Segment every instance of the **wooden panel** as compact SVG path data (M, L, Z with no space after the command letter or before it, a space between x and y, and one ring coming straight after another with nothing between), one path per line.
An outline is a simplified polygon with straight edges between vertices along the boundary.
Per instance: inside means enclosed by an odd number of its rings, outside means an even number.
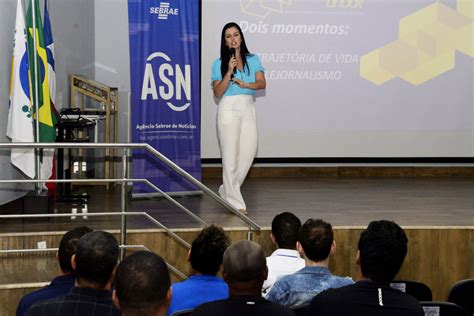
M330 269L334 275L355 277L356 266L355 263L356 253L358 241L360 235L361 229L334 229L334 239L336 243L336 252L334 256L330 258Z
M372 166L364 167L306 167L265 167L255 166L250 169L248 177L251 178L269 177L280 178L293 178L304 177L309 178L313 177L324 178L332 178L336 177L343 178L366 178L393 177L397 178L410 177L474 177L474 167L376 167ZM211 179L214 178L221 178L222 170L220 166L214 167L203 167L202 172L203 178Z
M437 300L445 300L452 284L458 280L474 276L473 260L474 252L474 229L455 229L431 228L429 229L406 229L409 243L407 256L400 272L397 276L398 279L408 279L417 280L425 283L433 290L433 298ZM362 229L355 228L341 229L336 228L334 232L337 245L336 255L330 259L330 268L334 274L355 277L355 257L359 236ZM179 247L165 248L161 245L149 246L165 257L170 263L174 264L184 272L187 268L187 252ZM252 239L260 244L268 256L274 249L269 237L269 230L254 234ZM246 238L247 230L231 230L229 234L233 242ZM179 233L184 239L190 241L197 235L197 231L191 232ZM164 243L169 243L168 237L159 239L154 237L153 242Z
M470 266L469 257L469 237L470 233L469 230L461 229L457 230L439 230L440 238L438 248L431 254L438 262L438 269L427 269L432 271L432 279L437 278L441 284L434 288L434 295L437 299L446 300L448 297L449 290L456 281L472 277L474 271L469 271ZM439 274L437 277L436 275L439 270Z
M20 299L26 294L27 294L39 288L22 288L20 289L0 290L0 315L15 315L17 306Z
M466 255L468 258L468 262L470 263L469 270L469 278L474 278L474 229L470 229L472 230L469 230L469 251Z

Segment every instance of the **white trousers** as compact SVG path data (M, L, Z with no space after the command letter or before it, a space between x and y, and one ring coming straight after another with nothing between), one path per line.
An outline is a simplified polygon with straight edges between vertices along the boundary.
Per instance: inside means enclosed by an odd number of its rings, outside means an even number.
M220 196L236 208L239 209L246 209L246 205L242 196L240 189L256 155L258 140L256 118L256 113L253 96L249 95L238 95L234 96L225 96L219 101L217 116L217 130L222 159L223 171L223 184L219 189Z

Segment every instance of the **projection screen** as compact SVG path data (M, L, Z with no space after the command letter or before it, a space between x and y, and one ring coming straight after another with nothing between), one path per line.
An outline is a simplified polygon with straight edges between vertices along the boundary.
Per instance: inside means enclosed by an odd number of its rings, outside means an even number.
M224 24L232 20L241 26L250 52L258 54L266 70L267 89L256 94L259 137L258 158L333 157L474 157L473 106L473 41L474 3L470 0L453 0L445 1L423 0L202 0L202 158L219 158L215 120L218 99L213 98L210 79L211 63L219 56L220 34Z

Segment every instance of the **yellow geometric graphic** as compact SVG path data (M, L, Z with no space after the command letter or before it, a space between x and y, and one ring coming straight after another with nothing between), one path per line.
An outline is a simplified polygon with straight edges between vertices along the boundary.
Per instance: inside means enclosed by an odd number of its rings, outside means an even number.
M364 78L371 78L371 81L378 85L382 84L385 82L395 78L395 75L382 67L381 66L379 61L380 59L380 48L365 55L360 58L360 76Z
M473 0L457 0L457 11L441 3L435 3L401 19L399 23L399 39L392 42L361 57L360 62L360 76L378 85L382 84L396 77L400 78L414 85L419 85L454 68L455 64L455 54L457 50L474 58L473 40L474 20L474 9Z
M283 5L291 5L292 0L240 0L240 3L242 12L262 18L266 18L269 14L273 12L278 13L283 13Z
M474 19L474 1L470 0L458 0L457 3L457 12L462 15L472 19Z

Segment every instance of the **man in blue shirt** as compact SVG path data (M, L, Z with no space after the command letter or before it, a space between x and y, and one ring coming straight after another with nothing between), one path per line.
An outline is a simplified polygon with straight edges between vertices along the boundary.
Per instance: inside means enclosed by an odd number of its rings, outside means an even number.
M62 237L56 257L60 267L61 275L54 278L49 285L45 287L25 295L20 301L16 311L16 316L22 316L26 314L26 312L30 306L37 302L53 298L67 294L74 285L75 281L75 272L71 265L71 258L75 253L78 240L84 235L92 231L92 230L87 227L83 226L74 229L68 232Z
M307 305L318 294L326 289L342 287L353 283L352 279L345 277L341 277L332 275L328 268L330 254L335 253L336 245L333 239L332 225L320 219L316 220L310 219L303 224L298 235L297 249L305 260L305 267L295 273L283 277L276 282L266 297L269 300L292 308Z
M172 285L172 299L168 314L170 316L173 312L192 309L204 303L227 298L228 296L228 287L222 278L216 276L221 268L223 259L224 252L230 244L230 240L225 234L222 228L213 225L204 228L193 242L189 254L188 260L190 264L190 277L186 280Z

